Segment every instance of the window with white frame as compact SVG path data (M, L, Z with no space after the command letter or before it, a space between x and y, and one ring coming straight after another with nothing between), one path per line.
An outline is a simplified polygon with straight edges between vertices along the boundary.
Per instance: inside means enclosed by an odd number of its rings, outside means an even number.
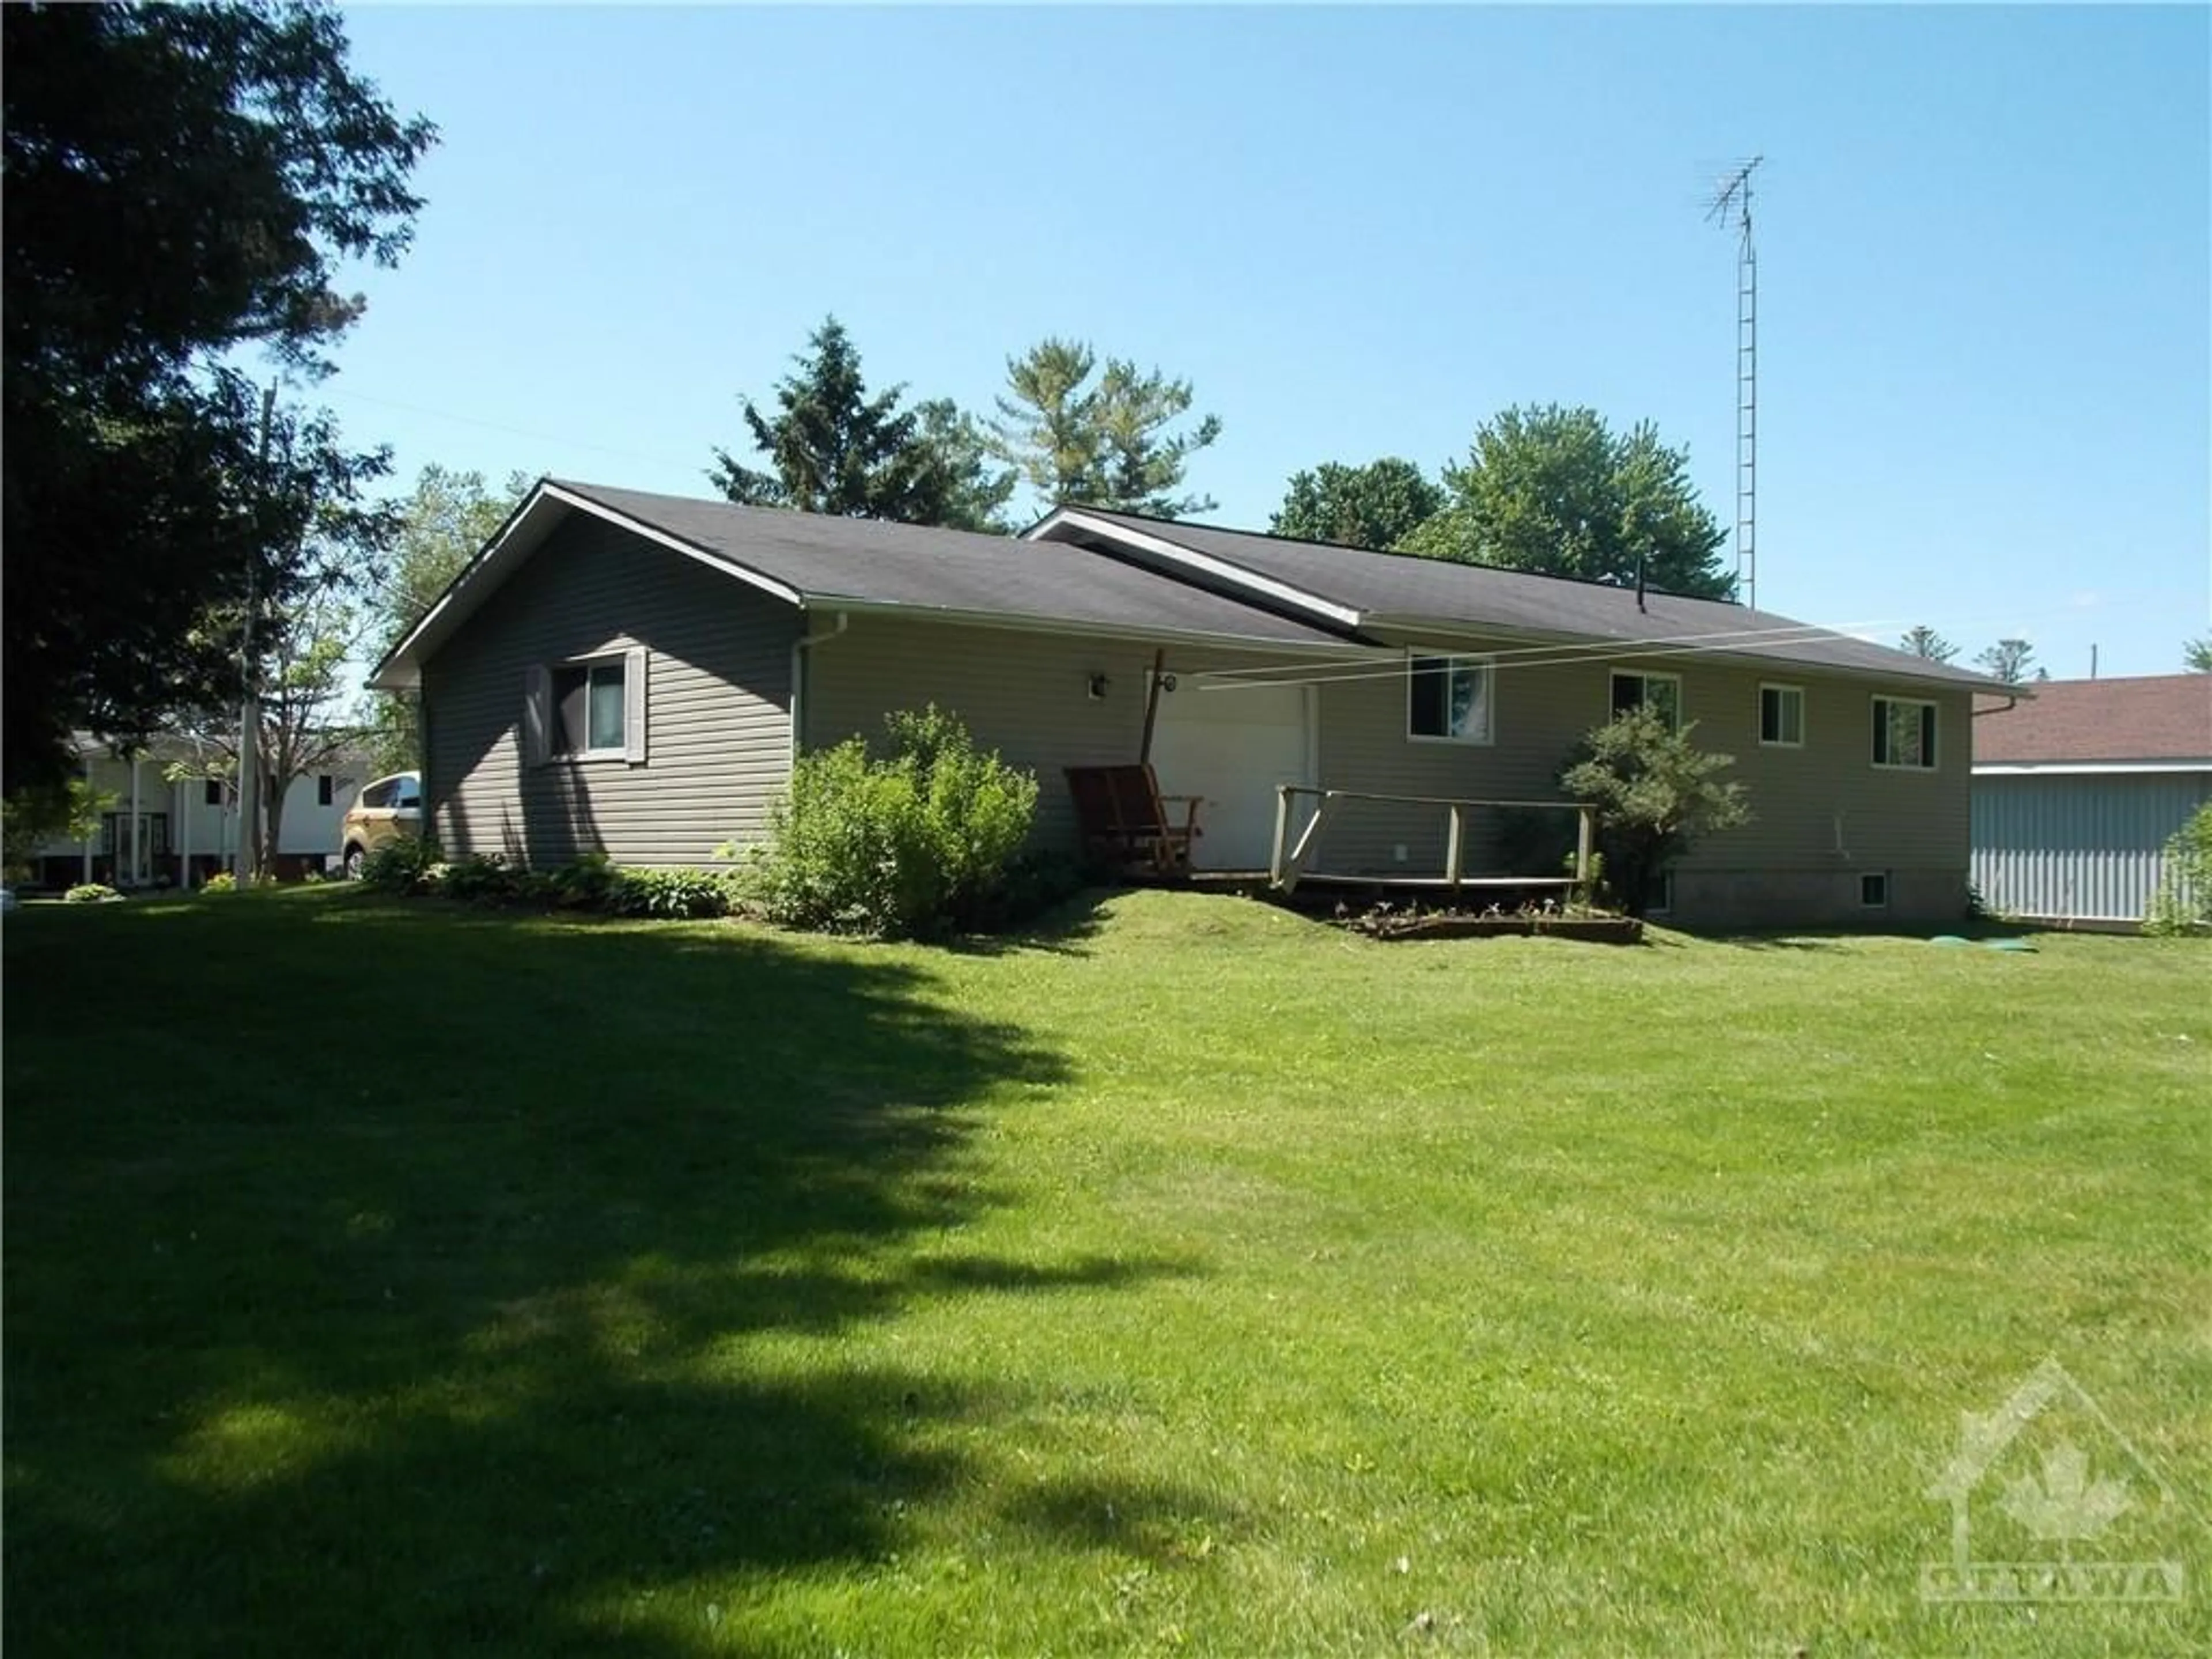
M645 651L632 649L529 669L526 684L524 738L530 762L621 759L635 764L645 761Z
M1613 717L1641 708L1651 708L1659 714L1670 731L1680 729L1682 701L1680 675L1662 672L1617 669L1611 672L1610 713Z
M1876 696L1871 701L1871 760L1874 766L1885 769L1932 770L1937 766L1937 706L1930 701Z
M1407 734L1410 739L1476 744L1492 742L1493 667L1487 659L1462 656L1414 656L1407 661Z
M1804 692L1799 686L1777 684L1762 684L1759 688L1759 742L1763 746L1802 747L1804 742Z

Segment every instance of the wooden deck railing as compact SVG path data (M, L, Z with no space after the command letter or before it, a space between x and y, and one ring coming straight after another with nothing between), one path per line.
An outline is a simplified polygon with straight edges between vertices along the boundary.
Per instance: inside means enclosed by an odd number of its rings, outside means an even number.
M1361 801L1443 808L1448 812L1444 885L1454 895L1467 887L1589 887L1595 827L1595 807L1589 803L1441 798L1357 792L1286 784L1278 786L1278 804L1270 865L1271 884L1287 894L1310 869L1322 830L1341 802ZM1466 813L1470 807L1575 811L1578 819L1575 871L1573 877L1467 876L1463 870ZM1306 796L1316 797L1316 809L1292 845L1291 836L1297 798Z

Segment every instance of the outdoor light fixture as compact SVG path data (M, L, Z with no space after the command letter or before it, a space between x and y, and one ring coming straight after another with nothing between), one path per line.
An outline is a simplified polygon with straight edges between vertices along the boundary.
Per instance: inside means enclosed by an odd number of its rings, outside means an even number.
M1091 700L1103 700L1110 682L1108 676L1102 672L1094 672L1088 677L1088 695Z

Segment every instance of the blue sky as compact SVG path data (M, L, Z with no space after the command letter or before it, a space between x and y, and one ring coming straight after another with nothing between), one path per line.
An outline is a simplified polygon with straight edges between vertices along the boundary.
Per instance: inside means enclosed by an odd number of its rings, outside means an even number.
M1509 403L1589 403L1617 424L1654 419L1724 521L1734 501L1735 245L1699 209L1726 161L1760 152L1760 599L1764 608L1887 637L1924 620L1972 651L2004 634L2028 636L2055 675L2136 674L2172 672L2212 610L2212 21L2206 9L657 9L498 8L349 12L356 66L444 131L417 180L429 201L404 264L359 279L372 303L322 393L356 441L392 443L398 464L546 473L703 495L712 447L740 443L739 393L764 396L826 312L848 325L872 380L988 410L1009 356L1054 332L1188 378L1225 430L1190 473L1224 523L1262 528L1296 469L1396 453L1432 467L1463 454L1477 422Z

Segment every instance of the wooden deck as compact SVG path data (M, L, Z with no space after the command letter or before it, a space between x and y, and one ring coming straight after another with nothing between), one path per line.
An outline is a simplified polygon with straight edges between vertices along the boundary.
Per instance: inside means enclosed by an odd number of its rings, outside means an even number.
M1343 903L1399 899L1475 909L1516 891L1529 896L1563 893L1573 884L1571 878L1525 877L1491 877L1461 879L1456 887L1443 876L1401 876L1308 872L1293 890L1285 890L1267 870L1200 871L1159 876L1132 876L1133 885L1258 897L1294 909L1322 914Z
M1465 877L1455 883L1443 876L1403 876L1306 871L1299 878L1299 886L1312 884L1342 888L1408 890L1448 893L1453 890L1528 889L1565 890L1576 884L1574 877L1515 876ZM1246 871L1194 871L1146 881L1138 884L1202 888L1269 886L1274 882L1270 872L1263 869Z
M1287 896L1309 881L1370 889L1440 890L1454 896L1474 890L1571 889L1587 885L1591 875L1595 809L1589 803L1553 800L1484 799L1391 794L1285 784L1279 785L1269 878L1275 890ZM1354 801L1385 804L1399 807L1443 809L1446 820L1444 867L1437 876L1335 877L1316 868L1322 832L1341 803ZM1578 822L1573 877L1468 876L1464 870L1467 820L1469 811L1498 809L1575 813ZM1312 799L1314 809L1293 839L1298 800Z

